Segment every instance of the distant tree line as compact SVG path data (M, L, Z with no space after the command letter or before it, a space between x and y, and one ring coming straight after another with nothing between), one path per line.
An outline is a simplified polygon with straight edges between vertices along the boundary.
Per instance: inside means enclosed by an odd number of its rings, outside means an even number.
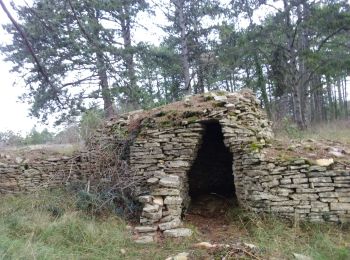
M32 104L31 115L45 121L49 115L57 115L57 123L66 122L101 104L106 118L115 115L119 112L142 108L148 108L176 101L187 95L216 90L236 91L242 88L250 88L256 93L270 118L277 121L286 118L291 119L302 130L310 124L349 117L349 96L348 79L350 71L350 6L347 0L314 0L272 1L250 0L221 1L215 0L63 0L35 0L31 6L13 6L19 21L14 20L4 28L13 35L12 42L1 47L1 51L6 54L7 60L14 62L13 71L17 72L24 78L26 92L22 98ZM155 14L161 14L166 21L160 28L165 35L157 45L146 42L136 42L135 38L145 24L142 19L148 16L155 20ZM272 11L259 22L253 17L267 9ZM1 0L2 8L6 7Z
M0 132L0 147L9 146L22 146L42 144L71 144L88 143L92 137L93 138L96 131L101 125L103 122L104 115L103 114L103 110L91 109L84 112L78 123L71 124L64 127L61 131L53 132L49 131L48 129L38 130L34 127L27 134L23 135L22 133L9 130Z

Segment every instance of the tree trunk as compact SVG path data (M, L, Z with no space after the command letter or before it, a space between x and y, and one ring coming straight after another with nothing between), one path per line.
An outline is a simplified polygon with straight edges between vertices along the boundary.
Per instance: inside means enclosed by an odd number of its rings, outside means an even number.
M124 47L124 61L127 73L128 81L128 101L132 109L138 109L139 107L138 95L139 95L138 91L136 74L135 71L135 67L132 50L131 33L131 27L130 18L129 7L126 3L121 9L120 21L121 25L122 35Z
M185 86L185 90L189 96L191 93L190 80L190 70L189 57L187 41L186 30L186 23L184 15L184 0L173 0L173 2L175 6L177 15L178 15L178 21L180 29L181 52L181 56L183 71L184 80Z
M266 89L266 83L264 77L262 68L261 64L258 59L257 55L254 55L255 64L256 68L257 78L258 76L257 82L257 86L260 91L261 91L261 95L264 105L266 112L269 118L271 119L271 114L270 105Z
M97 70L100 83L99 82L101 89L102 97L104 105L104 109L105 115L106 118L110 118L116 114L113 98L111 95L109 87L107 72L106 68L103 61L103 57L101 53L97 53Z
M293 105L294 115L295 121L299 129L302 130L306 129L306 125L302 114L302 110L301 97L300 88L298 85L295 85L294 89L293 87Z
M328 76L326 76L326 84L327 92L328 102L329 112L329 116L328 120L334 120L335 116L335 113L333 103L332 93L331 84L330 80Z
M340 77L338 77L337 82L337 89L338 95L339 111L339 117L342 118L343 116L343 106L344 108L343 103L342 96L341 85L341 81Z

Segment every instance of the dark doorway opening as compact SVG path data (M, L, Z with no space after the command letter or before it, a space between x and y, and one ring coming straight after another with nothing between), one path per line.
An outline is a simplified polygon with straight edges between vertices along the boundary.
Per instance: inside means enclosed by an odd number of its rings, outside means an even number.
M235 197L234 178L232 169L233 161L233 155L224 144L224 139L221 126L218 121L209 121L203 123L205 130L200 148L199 148L197 156L189 172L189 194L192 200L195 200L205 194L213 194L227 198L231 198Z
M230 210L238 205L235 194L234 177L232 168L233 164L233 156L229 149L224 144L224 139L221 126L218 121L208 121L203 123L205 130L202 138L202 142L197 154L197 156L188 174L189 186L189 193L191 200L189 207L183 218L189 223L197 227L199 231L211 240L213 237L220 236L220 234L227 234L227 228L230 222Z

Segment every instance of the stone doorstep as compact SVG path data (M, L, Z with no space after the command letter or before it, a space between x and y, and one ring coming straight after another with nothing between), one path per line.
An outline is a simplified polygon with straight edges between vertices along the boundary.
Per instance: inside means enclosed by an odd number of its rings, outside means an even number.
M176 238L181 237L188 237L192 235L193 233L191 229L185 228L175 228L177 229L173 229L165 230L163 233L165 237L172 237Z
M157 231L158 227L159 226L138 226L134 228L136 232L141 233L146 233L153 232Z
M136 242L134 243L142 244L146 244L155 242L154 237L151 235L143 235L145 236L141 236L134 240Z

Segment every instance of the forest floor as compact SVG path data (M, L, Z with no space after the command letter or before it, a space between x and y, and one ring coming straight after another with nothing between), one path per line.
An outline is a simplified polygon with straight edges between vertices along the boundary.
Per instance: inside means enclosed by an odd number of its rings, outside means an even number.
M187 239L163 239L156 243L144 245L136 244L132 241L132 237L130 224L111 213L102 215L98 217L79 209L76 195L62 190L56 190L17 196L6 196L0 198L0 259L141 259L145 260L164 259L182 252L189 253L189 259L294 259L294 253L313 257L309 259L350 259L350 227L338 225L302 223L283 220L270 216L261 216L235 208L229 207L229 203L220 199L216 202L214 198L206 198L208 203L201 205L195 205L193 210L188 213L185 218L185 225L194 231L194 235ZM221 205L220 217L214 214L201 214L201 210L208 212L208 205ZM200 247L196 243L205 242L211 243Z

